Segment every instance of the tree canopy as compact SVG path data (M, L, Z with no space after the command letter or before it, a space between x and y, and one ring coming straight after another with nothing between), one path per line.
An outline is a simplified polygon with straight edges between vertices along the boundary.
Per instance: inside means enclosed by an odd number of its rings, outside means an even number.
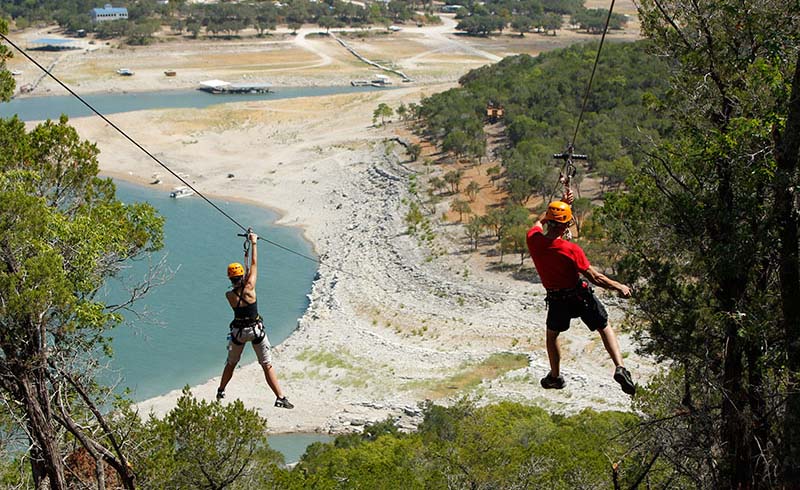
M19 119L0 119L0 236L0 391L6 408L24 424L34 482L49 481L50 488L65 488L64 461L67 438L74 438L91 455L112 465L126 482L132 482L123 441L112 433L101 411L103 391L94 381L101 356L110 352L106 331L121 321L118 311L123 305L106 305L95 294L108 278L118 273L123 262L160 248L162 221L148 204L124 205L116 199L111 179L98 179L97 147L81 139L63 116L59 122L47 121L28 131Z

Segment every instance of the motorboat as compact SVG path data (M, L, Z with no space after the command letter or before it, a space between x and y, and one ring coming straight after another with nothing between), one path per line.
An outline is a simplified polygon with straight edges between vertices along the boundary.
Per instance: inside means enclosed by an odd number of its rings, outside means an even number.
M170 198L182 198L191 196L196 193L190 188L186 186L180 186L174 188L170 193Z

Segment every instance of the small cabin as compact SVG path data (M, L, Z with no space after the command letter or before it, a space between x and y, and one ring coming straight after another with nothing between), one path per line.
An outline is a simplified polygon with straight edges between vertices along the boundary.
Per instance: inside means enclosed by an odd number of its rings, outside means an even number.
M486 112L486 116L489 122L493 124L504 117L504 109L502 105L496 104L491 102L487 105Z

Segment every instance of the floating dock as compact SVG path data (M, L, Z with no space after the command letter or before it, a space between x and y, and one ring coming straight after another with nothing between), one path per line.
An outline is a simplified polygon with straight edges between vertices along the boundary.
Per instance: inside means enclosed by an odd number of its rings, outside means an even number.
M199 90L205 91L214 94L261 94L273 92L270 83L232 83L220 80L209 80L200 83Z

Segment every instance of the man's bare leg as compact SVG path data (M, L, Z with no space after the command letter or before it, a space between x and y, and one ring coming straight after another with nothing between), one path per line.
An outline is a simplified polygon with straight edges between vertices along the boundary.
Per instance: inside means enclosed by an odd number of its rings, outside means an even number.
M624 365L618 341L614 331L610 326L608 326L598 331L603 342L604 346L615 366L615 367Z
M547 329L546 332L546 345L550 366L550 375L554 378L560 377L560 362L561 354L558 339L560 332Z
M635 394L636 388L629 371L624 368L622 358L618 341L614 331L609 325L605 328L598 331L608 353L615 365L615 369L614 380L618 382L625 393L631 395Z

